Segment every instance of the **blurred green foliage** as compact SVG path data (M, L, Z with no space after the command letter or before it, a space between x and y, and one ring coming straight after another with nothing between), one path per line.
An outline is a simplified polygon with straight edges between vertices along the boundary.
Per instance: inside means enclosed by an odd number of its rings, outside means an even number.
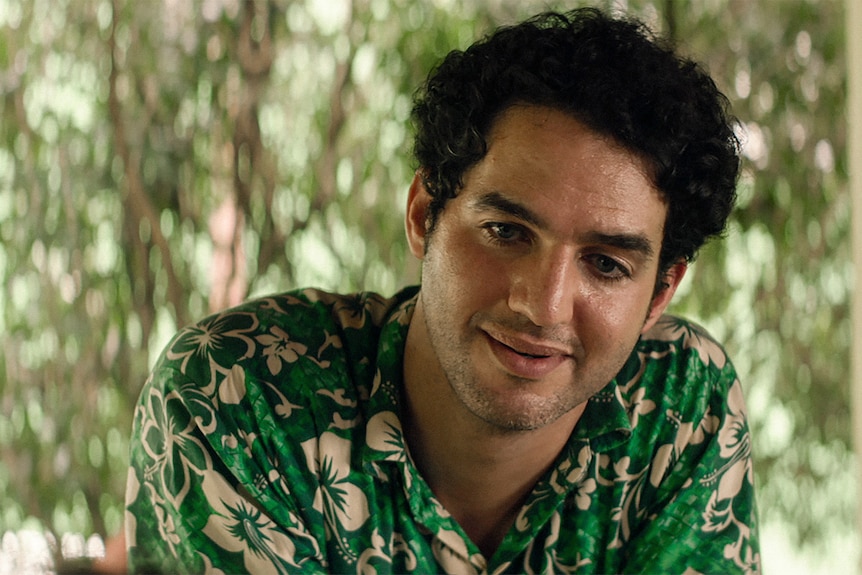
M130 415L153 356L178 326L250 295L312 284L341 291L368 289L389 292L418 278L418 264L408 257L400 220L411 174L409 117L412 92L431 67L451 48L463 47L493 27L548 7L571 6L572 2L520 1L299 0L241 1L0 0L0 444L0 532L31 526L52 533L112 534L121 530ZM768 0L629 1L628 10L676 39L684 51L703 62L732 101L746 146L739 207L726 240L707 247L687 278L674 309L700 320L727 344L745 384L754 432L761 515L765 525L781 525L793 546L825 554L837 536L857 537L852 516L856 494L848 408L851 273L844 114L843 12L840 1Z

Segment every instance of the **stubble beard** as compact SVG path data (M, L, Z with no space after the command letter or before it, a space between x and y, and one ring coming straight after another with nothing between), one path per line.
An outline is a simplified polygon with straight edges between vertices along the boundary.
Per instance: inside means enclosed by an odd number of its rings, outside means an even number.
M480 336L477 328L471 325L474 338L462 337L453 343L451 335L442 325L438 326L427 311L427 305L424 320L433 351L449 387L461 405L495 434L508 434L528 432L541 428L555 421L587 399L577 397L575 380L565 388L572 392L564 396L558 393L548 397L524 393L511 401L496 395L482 384L468 352ZM519 381L512 376L501 374L501 378L511 378L513 383L527 387L535 383L525 380Z

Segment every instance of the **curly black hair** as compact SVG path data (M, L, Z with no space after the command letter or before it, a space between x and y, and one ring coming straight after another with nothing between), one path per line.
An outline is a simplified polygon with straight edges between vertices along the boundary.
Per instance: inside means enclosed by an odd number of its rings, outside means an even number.
M584 8L565 13L543 13L517 25L502 28L463 51L451 51L416 92L412 116L416 130L413 152L432 200L429 210L429 226L432 230L446 202L460 191L465 172L487 153L486 137L496 117L515 103L548 106L569 114L600 134L607 135L646 161L655 185L664 195L669 205L659 265L661 273L680 260L691 261L707 239L722 234L736 198L740 144L734 130L736 120L729 114L729 102L698 63L676 55L672 47L637 20L610 16L597 9Z

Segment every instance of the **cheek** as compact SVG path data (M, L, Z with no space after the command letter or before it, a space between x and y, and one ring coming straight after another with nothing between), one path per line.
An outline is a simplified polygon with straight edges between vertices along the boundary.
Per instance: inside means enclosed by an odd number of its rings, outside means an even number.
M615 339L636 340L638 336L649 311L651 291L640 288L628 290L612 290L608 292L594 292L587 295L582 299L583 305L576 311L577 323L584 327L588 326L596 339Z
M444 249L437 251L440 258L439 270L457 284L482 286L491 282L499 283L505 275L505 270L477 241L468 231L445 234L446 243Z
M452 306L460 305L460 303L482 298L497 285L501 283L504 274L499 266L495 266L487 254L464 233L448 233L448 229L438 229L433 238L423 266L423 284L432 284L437 292L444 293Z

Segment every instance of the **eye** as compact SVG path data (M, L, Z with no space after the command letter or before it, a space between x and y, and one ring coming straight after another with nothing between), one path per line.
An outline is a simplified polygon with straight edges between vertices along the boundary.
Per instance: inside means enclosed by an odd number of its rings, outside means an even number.
M631 272L621 263L612 257L602 254L595 254L587 257L593 267L600 276L609 279L621 279L631 277Z
M484 225L483 227L490 240L497 243L504 244L514 243L525 239L526 235L525 231L517 225L499 222L492 222Z

